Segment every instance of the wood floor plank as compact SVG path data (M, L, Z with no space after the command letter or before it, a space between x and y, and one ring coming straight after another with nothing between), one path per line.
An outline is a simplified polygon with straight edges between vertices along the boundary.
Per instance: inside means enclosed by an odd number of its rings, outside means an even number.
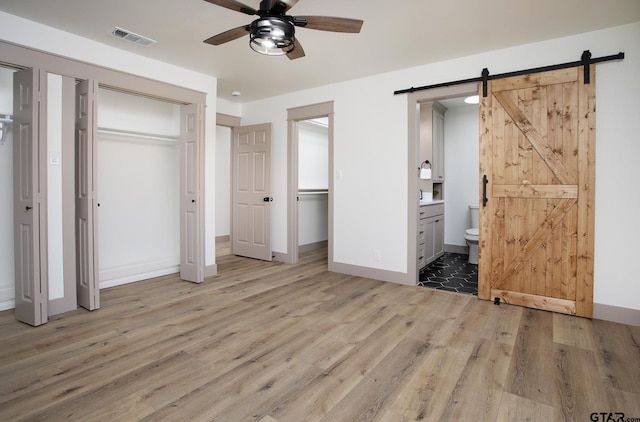
M336 421L546 420L570 418L587 420L591 412L618 411L632 418L640 417L640 327L572 317L507 305L496 306L472 296L377 281L327 271L327 249L301 254L297 265L261 261L227 255L217 257L218 275L196 284L180 281L175 274L101 290L101 309L91 312L79 309L52 317L48 323L34 328L16 321L13 311L0 312L0 421L135 420L178 420L292 422L329 420Z
M269 414L281 421L311 421L318 420L335 406L371 371L384 359L405 336L409 328L404 317L397 316L387 321L368 337L366 341L360 342L351 350L303 388L293 392L287 401L270 410Z
M503 343L483 339L478 341L477 345L472 352L451 395L450 399L439 420L496 420L506 379L511 353L511 347Z
M576 318L569 315L561 314L553 314L553 342L581 348L588 350L595 350L596 341L594 334L592 321L584 318Z
M575 347L556 343L554 353L556 371L555 382L554 407L556 411L555 420L589 420L591 413L611 410L607 410L608 402L604 379L596 370L585 370L585 368L596 368L596 360L593 352Z
M342 421L372 421L381 419L390 408L394 400L402 389L406 380L410 378L416 367L420 366L431 346L426 343L410 338L405 338L377 365L335 406L319 420L323 422Z
M501 401L498 413L497 420L502 421L549 421L558 420L553 407L542 403L531 400L507 392L503 392Z
M592 322L596 340L596 361L598 370L606 379L607 385L613 388L635 394L640 394L640 341L640 327L636 327L604 321L596 320ZM619 364L624 361L624 365Z
M447 406L454 390L470 357L471 351L467 348L458 348L439 345L432 345L423 362L415 371L413 375L407 382L392 407L394 413L413 421L439 421Z
M552 312L532 312L527 309L522 316L521 323L513 350L513 357L511 361L507 383L507 391L515 395L548 405L552 405L555 397L554 390L554 385L551 381L555 372L554 362L552 358L554 350L553 335Z

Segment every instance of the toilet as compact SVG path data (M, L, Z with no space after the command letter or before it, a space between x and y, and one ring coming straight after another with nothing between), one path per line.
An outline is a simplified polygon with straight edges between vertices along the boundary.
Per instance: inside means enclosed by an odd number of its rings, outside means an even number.
M471 214L471 223L472 227L466 230L464 237L469 248L469 255L468 262L472 264L478 264L478 254L479 226L479 206L472 203L469 207Z

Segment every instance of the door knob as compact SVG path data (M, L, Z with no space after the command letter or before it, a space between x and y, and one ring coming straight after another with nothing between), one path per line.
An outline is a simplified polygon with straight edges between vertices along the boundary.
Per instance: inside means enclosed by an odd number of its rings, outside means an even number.
M272 202L273 200L273 198L271 197L264 197L263 200L265 202Z
M26 206L25 209L27 211L31 210L33 208L30 206Z

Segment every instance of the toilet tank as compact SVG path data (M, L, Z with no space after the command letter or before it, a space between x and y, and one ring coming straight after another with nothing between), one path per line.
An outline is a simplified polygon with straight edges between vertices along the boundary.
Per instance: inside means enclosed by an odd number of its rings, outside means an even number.
M469 207L471 215L471 228L479 228L479 205L475 204L470 204Z

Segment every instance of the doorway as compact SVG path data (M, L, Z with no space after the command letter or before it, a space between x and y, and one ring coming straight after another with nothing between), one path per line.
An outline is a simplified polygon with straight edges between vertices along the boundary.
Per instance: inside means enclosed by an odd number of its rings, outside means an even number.
M419 195L420 185L416 170L421 167L420 148L420 103L464 97L477 94L478 88L477 83L464 84L415 92L408 95L408 121L409 125L408 130L408 199L407 268L407 284L416 285L419 280L418 248Z
M328 150L328 117L298 121L298 252L302 253L322 248L327 246L328 232L328 161L329 157Z
M179 272L180 262L179 167L180 105L123 92L100 88L98 93L97 170L99 214L98 223L99 276L101 289L140 280Z
M287 253L282 260L289 263L297 263L300 250L300 193L306 193L300 190L300 127L308 126L310 121L322 122L327 128L322 130L326 135L327 143L326 150L327 158L326 163L327 171L326 190L320 186L308 186L309 192L316 198L314 207L316 211L324 207L324 195L326 195L326 231L328 254L328 270L333 270L333 135L333 102L326 102L317 104L288 109L288 199L287 203L288 209L288 220ZM311 242L312 248L318 246L315 242Z

